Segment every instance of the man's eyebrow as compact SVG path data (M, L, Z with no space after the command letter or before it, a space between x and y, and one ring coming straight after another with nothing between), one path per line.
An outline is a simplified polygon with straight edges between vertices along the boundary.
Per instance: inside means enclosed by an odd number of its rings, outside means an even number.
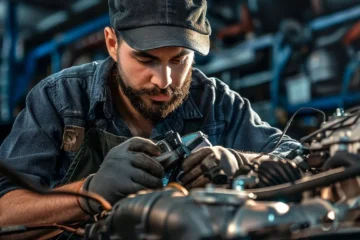
M149 52L143 51L133 51L133 55L137 57L142 57L154 59L158 59L159 58L155 56L148 53Z
M175 56L174 58L177 58L185 56L190 54L192 51L188 49L183 49L180 53Z

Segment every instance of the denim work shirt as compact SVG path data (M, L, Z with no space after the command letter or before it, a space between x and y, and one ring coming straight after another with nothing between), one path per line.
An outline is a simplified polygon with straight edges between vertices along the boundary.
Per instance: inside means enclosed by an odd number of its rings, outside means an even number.
M85 127L88 121L95 121L95 126L115 135L132 137L130 130L113 107L107 80L115 63L112 59L108 59L66 69L50 76L38 83L29 93L26 100L26 107L19 115L15 121L11 132L0 147L0 161L12 167L24 176L29 177L36 185L54 187L61 181L75 156L75 153L61 150L64 130L65 126L74 126ZM206 77L201 71L193 68L192 82L189 96L181 106L154 127L150 138L155 138L171 130L179 132L183 129L184 120L200 120L202 124L199 130L207 134L212 144L243 151L271 153L277 155L283 155L300 145L286 135L277 149L273 150L282 133L283 132L268 125L253 111L248 100L243 98L218 79ZM11 183L7 178L0 176L0 197L12 190L20 188Z

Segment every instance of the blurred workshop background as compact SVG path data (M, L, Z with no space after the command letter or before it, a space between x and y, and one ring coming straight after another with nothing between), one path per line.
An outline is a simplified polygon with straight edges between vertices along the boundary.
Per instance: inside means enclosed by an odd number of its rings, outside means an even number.
M207 57L196 57L196 66L209 76L217 77L228 84L231 88L250 100L254 108L264 120L282 129L290 117L297 109L307 106L321 109L330 115L338 108L346 108L360 104L360 0L208 0L208 17L213 28L211 52ZM108 55L104 44L103 28L109 24L107 0L0 0L0 42L1 46L0 71L0 144L10 131L15 117L24 108L26 95L31 88L45 77L64 68L100 59L105 59ZM319 127L322 118L312 111L304 111L296 117L288 134L297 139Z

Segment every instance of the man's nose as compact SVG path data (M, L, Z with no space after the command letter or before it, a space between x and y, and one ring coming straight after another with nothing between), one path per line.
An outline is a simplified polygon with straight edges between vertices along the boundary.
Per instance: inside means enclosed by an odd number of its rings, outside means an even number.
M151 80L151 82L155 85L156 85L161 89L165 89L172 83L171 72L171 68L168 66L161 66L155 71Z

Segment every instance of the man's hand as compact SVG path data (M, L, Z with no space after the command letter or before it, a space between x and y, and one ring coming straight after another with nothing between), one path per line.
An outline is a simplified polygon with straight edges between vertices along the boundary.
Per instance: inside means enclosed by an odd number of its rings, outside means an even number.
M213 147L206 147L202 148L195 152L185 159L182 166L184 174L181 180L185 187L188 189L205 186L205 184L209 183L210 179L204 175L206 171L212 168L220 167L225 173L229 177L233 176L239 168L239 164L235 156L227 149L218 145Z
M154 189L162 186L161 179L164 174L164 170L160 163L152 157L161 155L160 149L150 140L138 137L134 137L115 147L107 154L98 172L94 175L90 175L86 180L84 184L84 190L99 194L112 204L113 204L128 195L146 189ZM80 200L81 207L87 212L92 213L98 213L100 210L98 204L93 201Z

